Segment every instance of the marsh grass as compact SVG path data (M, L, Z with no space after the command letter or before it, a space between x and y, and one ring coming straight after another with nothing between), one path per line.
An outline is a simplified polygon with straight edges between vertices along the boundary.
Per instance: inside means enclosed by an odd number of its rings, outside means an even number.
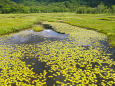
M33 28L34 31L36 32L43 31L44 30L43 26L39 25L35 25Z
M0 14L0 35L6 34L18 31L25 29L27 29L31 27L32 27L32 25L37 23L38 21L39 23L39 18L38 20L37 15L31 14L7 14L9 15L5 14Z
M115 16L113 15L104 15L106 14L100 15L91 15L87 14L85 15L78 15L72 16L72 17L65 20L64 22L75 26L82 27L88 29L96 30L97 31L103 33L107 35L109 40L107 41L109 41L111 45L115 47L115 38L114 40L115 36Z

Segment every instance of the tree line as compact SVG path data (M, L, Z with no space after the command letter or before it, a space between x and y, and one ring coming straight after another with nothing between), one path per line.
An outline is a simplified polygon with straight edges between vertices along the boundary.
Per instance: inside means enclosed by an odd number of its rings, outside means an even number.
M115 13L115 0L0 0L0 13L39 13L60 12L74 12L82 14L91 13L91 14L104 13Z

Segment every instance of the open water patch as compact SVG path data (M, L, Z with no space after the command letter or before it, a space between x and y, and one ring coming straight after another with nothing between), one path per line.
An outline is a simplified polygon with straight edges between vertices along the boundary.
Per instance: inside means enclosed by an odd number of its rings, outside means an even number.
M39 43L45 41L56 41L63 40L67 39L68 35L69 34L63 34L56 32L51 29L44 29L44 30L39 32L35 32L32 30L27 30L21 31L17 33L9 35L10 36L2 37L0 38L1 44L34 44Z

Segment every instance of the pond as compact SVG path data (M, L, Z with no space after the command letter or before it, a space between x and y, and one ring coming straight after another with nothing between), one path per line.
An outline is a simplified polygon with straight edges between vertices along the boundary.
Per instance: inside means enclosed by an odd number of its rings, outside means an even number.
M5 36L0 37L0 72L1 76L0 77L0 83L4 86L9 84L13 86L21 86L19 85L30 86L34 85L38 86L42 85L43 86L45 85L50 86L59 86L63 85L74 86L82 84L87 85L91 84L92 85L99 85L101 86L103 83L108 85L114 83L114 78L113 74L115 70L115 62L114 60L115 56L115 52L113 48L111 47L107 41L107 36L98 32L77 27L62 23L47 23L50 24L53 28L54 26L54 30L52 29L43 29L45 30L39 32L35 32L31 29L25 30ZM65 32L65 34L61 34L64 32ZM4 82L6 79L6 83Z

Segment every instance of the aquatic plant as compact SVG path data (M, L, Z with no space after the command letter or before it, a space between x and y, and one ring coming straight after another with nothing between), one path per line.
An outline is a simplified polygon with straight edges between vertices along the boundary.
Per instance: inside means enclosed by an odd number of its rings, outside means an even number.
M78 85L79 86L83 85L96 86L101 85L99 86L104 86L106 85L111 86L115 84L115 72L114 68L115 66L115 62L111 56L111 52L108 52L110 47L108 46L103 45L100 41L104 42L107 41L107 37L103 34L93 31L84 29L69 25L69 24L53 22L44 22L44 24L48 24L52 26L56 31L63 33L69 34L69 36L67 40L53 41L45 41L41 43L35 44L10 44L4 43L0 45L0 51L1 49L0 58L0 85L3 86L7 85L28 86L41 86L46 85L50 86L57 85L66 86L70 85L74 86ZM0 39L1 43L5 39Z

